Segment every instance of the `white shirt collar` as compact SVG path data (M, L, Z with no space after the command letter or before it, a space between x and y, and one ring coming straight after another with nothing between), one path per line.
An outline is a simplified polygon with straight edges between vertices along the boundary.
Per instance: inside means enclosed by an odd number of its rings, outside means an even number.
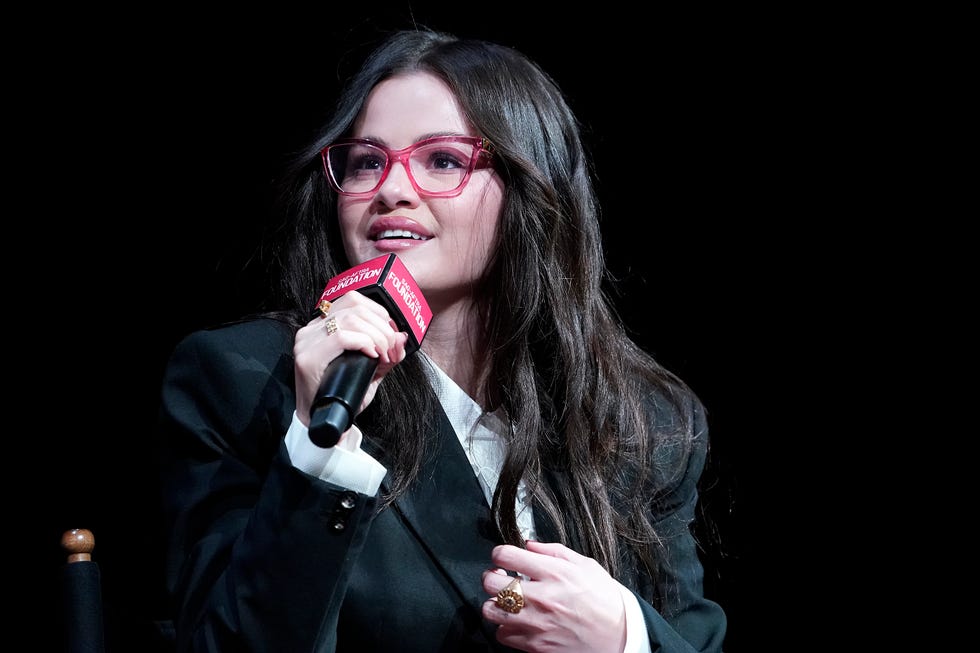
M501 408L492 413L486 412L423 352L419 351L425 360L423 368L471 464L489 505L492 499L504 458L504 443L508 427ZM519 486L516 504L519 526L525 539L533 539L534 534L533 521L530 506L526 504L527 492L523 480Z

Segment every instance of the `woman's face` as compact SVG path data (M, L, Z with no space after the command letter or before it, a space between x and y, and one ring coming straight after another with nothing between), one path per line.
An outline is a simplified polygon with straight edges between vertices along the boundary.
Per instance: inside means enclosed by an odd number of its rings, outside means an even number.
M453 197L428 197L414 188L403 165L393 161L386 179L372 195L365 197L338 196L338 215L346 254L352 265L392 252L396 253L413 275L434 312L469 296L470 285L485 269L500 217L503 200L503 183L490 165L478 165L459 194ZM430 74L416 72L396 76L380 83L373 89L353 126L352 137L369 139L392 150L400 150L424 139L439 135L476 136L465 120L452 93L443 82Z

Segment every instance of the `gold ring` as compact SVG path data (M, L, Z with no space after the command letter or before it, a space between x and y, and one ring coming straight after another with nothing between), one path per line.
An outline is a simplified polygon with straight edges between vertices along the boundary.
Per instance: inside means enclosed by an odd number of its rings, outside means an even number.
M324 318L326 318L329 310L333 303L328 300L323 300L316 306Z
M511 581L507 586L500 590L494 599L498 607L513 614L519 613L525 604L520 578L518 577Z
M326 320L325 324L327 333L328 336L333 334L337 332L338 330L337 322L335 317L331 317Z

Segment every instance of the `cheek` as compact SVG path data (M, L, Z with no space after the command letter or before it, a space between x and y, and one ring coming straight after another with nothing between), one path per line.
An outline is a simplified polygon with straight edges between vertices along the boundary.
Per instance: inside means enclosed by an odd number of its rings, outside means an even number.
M351 229L356 222L358 212L355 205L348 199L343 198L338 200L337 205L337 217L341 232L346 234L349 229Z
M337 217L339 224L340 230L346 237L356 232L358 228L367 217L371 206L371 200L344 198L337 201Z
M466 252L465 259L472 263L474 275L482 271L496 243L502 208L502 190L491 184L483 188L475 189L480 191L469 196L464 205L457 205L454 214L460 220L457 224L457 239L456 247L462 252Z
M474 203L473 214L475 216L474 231L478 236L478 245L487 249L493 246L499 227L503 205L503 187L498 177L493 176L483 189L479 197Z
M357 260L352 249L353 244L357 242L356 236L358 227L363 211L363 202L356 202L349 200L338 200L337 209L337 216L339 229L344 247L345 252L349 260L353 261Z

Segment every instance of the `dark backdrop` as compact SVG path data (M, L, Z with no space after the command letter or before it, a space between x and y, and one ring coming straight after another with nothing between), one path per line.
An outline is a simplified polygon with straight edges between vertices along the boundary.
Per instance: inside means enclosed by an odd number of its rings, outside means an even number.
M24 292L20 305L34 318L15 348L25 361L23 406L38 435L24 461L44 463L56 484L22 488L16 504L27 507L32 564L40 565L42 581L23 591L25 613L48 620L64 555L57 545L64 530L83 526L96 533L111 646L124 651L166 614L159 555L163 538L156 510L155 462L149 445L162 369L173 346L183 334L254 309L262 279L249 263L268 206L269 184L283 155L299 144L329 111L338 78L385 28L404 25L411 12L406 7L372 17L371 11L243 13L215 16L186 14L137 17L77 16L40 28L24 59L44 67L22 78L20 134L30 147L20 162L30 207L25 255L47 281L48 293ZM750 15L697 13L570 15L566 5L557 10L506 9L485 4L458 17L414 6L418 23L514 45L540 62L566 91L595 154L609 262L622 281L618 306L636 338L690 383L707 404L713 441L712 489L705 497L710 520L698 526L706 541L707 592L723 604L731 618L728 652L749 651L771 610L767 571L780 545L765 498L777 488L773 470L793 461L780 443L793 437L798 376L783 344L802 319L794 298L807 289L810 276L800 263L800 232L782 225L808 226L820 202L803 183L809 164L798 152L821 135L800 77L813 80L812 61L799 50L793 23L776 35ZM56 637L53 618L37 638Z

